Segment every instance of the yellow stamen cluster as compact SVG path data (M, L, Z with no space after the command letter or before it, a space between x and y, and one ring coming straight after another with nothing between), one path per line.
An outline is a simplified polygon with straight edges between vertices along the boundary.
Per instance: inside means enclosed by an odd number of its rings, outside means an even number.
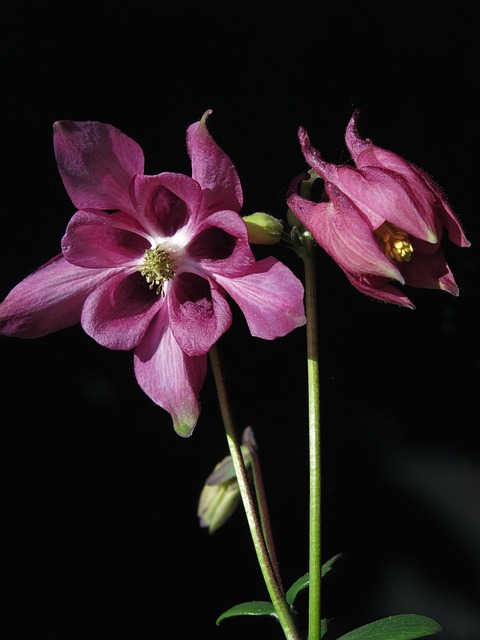
M169 254L158 246L154 248L146 250L143 259L143 264L138 269L149 285L149 289L152 290L156 287L155 293L158 295L164 295L164 283L171 279L175 274L176 265L171 259Z
M388 258L393 262L409 262L414 251L408 235L405 231L388 222L384 222L381 226L374 231L374 235Z

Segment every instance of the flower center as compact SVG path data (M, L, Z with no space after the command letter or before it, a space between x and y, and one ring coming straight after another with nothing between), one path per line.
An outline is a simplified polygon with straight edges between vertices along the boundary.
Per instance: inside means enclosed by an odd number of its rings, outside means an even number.
M381 226L374 231L374 235L387 256L391 261L404 262L409 262L414 251L412 244L410 243L408 234L403 230L388 222L384 222Z
M164 283L171 279L175 274L175 270L177 266L171 258L169 254L158 245L154 248L146 250L143 259L143 264L138 269L149 285L149 289L152 290L156 287L155 294L164 296Z

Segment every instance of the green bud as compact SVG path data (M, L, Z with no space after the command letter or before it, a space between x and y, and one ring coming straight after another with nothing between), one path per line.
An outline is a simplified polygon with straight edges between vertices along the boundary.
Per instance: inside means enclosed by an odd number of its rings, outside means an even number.
M212 533L225 523L235 511L241 500L240 493L231 457L227 456L215 466L213 471L207 479L200 496L197 512L200 522L201 527L208 528L210 533ZM242 446L242 453L248 471L251 462L247 447Z
M245 216L243 218L247 225L248 237L250 243L255 244L274 244L280 242L284 227L283 222L264 212L258 212Z

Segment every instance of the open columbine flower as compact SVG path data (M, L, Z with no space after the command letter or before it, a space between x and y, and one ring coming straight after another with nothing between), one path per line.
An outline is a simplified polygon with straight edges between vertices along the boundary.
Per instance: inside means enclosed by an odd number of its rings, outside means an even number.
M339 265L353 285L362 292L380 300L414 308L408 297L390 283L394 281L416 287L442 289L456 296L458 289L444 256L440 243L444 227L451 241L464 248L470 245L463 232L458 220L441 193L440 189L426 173L392 152L380 148L359 136L357 128L358 111L355 111L347 127L345 140L356 167L326 163L318 151L314 149L304 128L299 128L299 139L304 156L314 173L323 178L329 201L313 202L299 196L296 189L305 176L298 176L292 183L287 200L289 206L300 221Z
M192 165L192 177L170 172L144 176L144 153L139 145L112 125L92 121L84 122L60 121L54 125L54 148L60 174L71 200L78 209L68 225L61 244L62 252L19 283L0 305L0 334L25 338L37 338L80 322L86 333L108 349L134 350L134 371L140 387L155 402L171 414L176 431L183 436L191 435L200 411L198 396L206 374L208 350L231 325L232 315L226 296L230 295L244 313L251 335L269 340L280 337L305 323L302 284L285 265L271 257L256 262L248 242L246 226L238 212L243 204L241 186L235 167L209 134L206 123L211 110L187 129L187 147Z

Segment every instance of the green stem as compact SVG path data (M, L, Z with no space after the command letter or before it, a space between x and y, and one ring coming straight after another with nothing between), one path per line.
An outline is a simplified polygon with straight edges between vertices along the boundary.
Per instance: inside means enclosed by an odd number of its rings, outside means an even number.
M303 243L304 249L301 253L305 268L305 293L307 322L306 326L307 340L308 398L309 457L310 473L309 548L309 629L308 636L309 640L320 640L321 636L321 479L320 404L319 379L317 306L316 285L316 266L314 241L307 231L303 236Z
M284 595L284 590L281 578L273 537L268 507L258 454L255 447L250 444L248 448L251 457L253 481L254 485L260 520L263 535L278 585Z
M235 430L217 347L215 345L208 351L216 385L219 402L230 452L236 475L251 535L261 571L274 608L287 640L300 640L290 607L285 600L281 589L278 584L262 532L253 494L250 487L240 446Z

